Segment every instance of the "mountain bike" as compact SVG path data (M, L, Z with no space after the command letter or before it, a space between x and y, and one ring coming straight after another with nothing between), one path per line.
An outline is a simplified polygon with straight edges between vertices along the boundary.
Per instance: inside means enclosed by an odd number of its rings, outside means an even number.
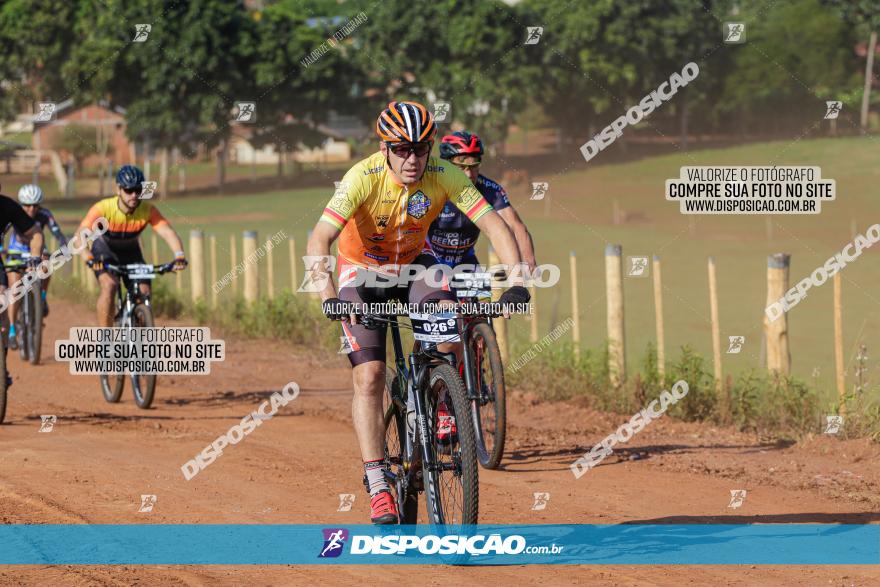
M481 465L488 469L496 469L501 464L506 436L506 398L503 368L500 351L492 324L493 314L476 315L470 314L464 317L461 337L465 351L462 355L461 372L466 386L468 403L470 403L476 440L477 456ZM460 284L464 287L454 287L457 297L464 302L474 302L491 297L491 276L487 273L456 274L453 284Z
M35 281L32 286L21 299L15 321L17 343L22 360L27 361L35 365L40 364L43 324L43 305L41 295L41 285L40 281ZM19 274L19 279L23 278L25 273L30 270L27 263L32 256L26 252L8 251L5 266L6 271Z
M366 328L375 328L385 324L390 326L395 359L393 368L388 366L384 407L386 475L396 499L400 524L416 524L419 494L425 493L427 518L432 525L457 525L476 524L478 517L478 470L474 432L464 385L455 366L455 354L438 352L437 343L458 341L457 329L461 318L450 311L436 314L409 313L410 325L398 323L397 315L360 315L359 320ZM439 438L437 432L437 407L444 391L447 408L457 423L457 432L444 439ZM414 331L415 346L406 359L402 348L400 328L410 328Z
M174 270L175 261L163 265L139 264L116 265L107 263L102 264L106 271L121 278L121 285L117 288L116 313L114 323L115 327L129 328L154 327L150 295L140 292L140 284L148 282L157 276ZM148 409L153 402L156 383L156 375L131 372L130 375L135 403L139 408ZM125 380L125 373L99 375L102 392L106 401L110 403L118 402L123 391ZM123 295L123 285L125 290Z

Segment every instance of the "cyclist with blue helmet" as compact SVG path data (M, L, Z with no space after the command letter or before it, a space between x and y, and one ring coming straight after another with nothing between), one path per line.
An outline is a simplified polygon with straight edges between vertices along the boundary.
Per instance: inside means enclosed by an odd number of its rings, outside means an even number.
M116 175L116 195L101 200L91 207L80 225L80 230L91 227L97 219L102 217L107 220L108 230L92 243L92 250L85 249L82 255L88 266L94 270L100 286L100 291L97 304L98 322L101 327L113 326L115 297L119 282L118 278L104 269L104 263L118 265L140 263L145 263L138 238L148 224L168 245L175 254L175 271L183 270L187 264L181 239L155 205L141 198L145 182L144 174L137 166L123 165ZM149 283L143 283L140 290L145 295L150 293Z

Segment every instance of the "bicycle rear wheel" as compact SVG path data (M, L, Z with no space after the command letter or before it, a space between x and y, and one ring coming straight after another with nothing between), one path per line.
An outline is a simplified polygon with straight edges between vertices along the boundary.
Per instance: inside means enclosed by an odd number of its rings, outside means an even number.
M399 511L399 519L401 524L416 524L418 515L418 493L414 487L404 487L406 478L405 458L406 418L405 411L392 401L393 397L402 398L398 385L395 371L386 367L386 388L384 396L383 407L385 430L385 451L386 465L390 473L389 480Z
M468 525L477 523L479 494L478 483L478 469L473 425L464 385L456 369L446 363L433 369L430 375L429 388L426 394L426 408L436 465L432 471L428 464L424 464L425 487L428 517L432 524L443 525ZM458 431L443 442L437 437L437 401L444 391L446 395L445 401Z
M108 403L118 403L124 388L125 377L123 372L118 374L103 374L99 375L102 392L105 399Z
M28 329L29 326L26 317L29 312L30 300L27 294L21 300L15 322L16 332L16 342L18 346L21 358L24 362L29 360Z
M0 348L0 424L4 421L7 403L8 388L7 383L6 352L6 348Z
M37 365L40 361L41 355L43 308L40 285L36 284L26 296L29 300L27 317L28 327L25 334L24 346L28 346L28 358L31 364Z
M156 383L156 375L149 375L145 374L131 373L131 378L134 397L136 403L139 408L145 409L149 408L153 401ZM143 304L139 304L135 306L132 315L132 328L145 327L154 327L154 322L151 308Z
M474 326L469 342L469 347L475 372L477 399L472 400L471 404L476 442L477 456L482 466L489 469L497 469L503 456L506 433L506 396L502 361L494 331L489 323L479 323Z

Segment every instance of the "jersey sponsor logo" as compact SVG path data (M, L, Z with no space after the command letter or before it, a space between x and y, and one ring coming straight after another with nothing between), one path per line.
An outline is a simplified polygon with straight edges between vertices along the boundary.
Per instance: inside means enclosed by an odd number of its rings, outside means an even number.
M500 185L493 181L487 178L481 177L477 180L482 184L487 187L499 191L503 191Z
M443 166L427 165L426 170L426 171L431 172L443 173L445 172L445 168Z
M391 190L387 190L381 201L382 204L391 204L396 203L397 200L391 194Z
M381 165L376 167L367 169L362 172L365 176L367 175L379 173L383 171L384 169L384 165Z
M364 256L377 261L381 262L385 262L389 260L388 256L377 255L369 252L364 252Z
M376 221L377 227L385 228L388 226L389 216L390 215L381 215L376 217Z
M353 211L353 206L350 200L347 198L346 194L341 193L334 196L329 203L328 207L342 216L347 218Z
M466 209L470 208L472 206L481 198L481 194L474 188L468 188L466 189L458 196L457 201L458 204Z
M456 248L469 246L476 242L476 238L468 238L464 235L457 233L435 233L430 235L431 242L437 245L456 247Z
M385 236L383 233L374 233L367 238L372 241L380 241L384 240Z
M410 216L419 219L425 216L431 205L430 199L420 190L410 196L407 205L407 211Z
M403 231L403 234L414 234L418 233L423 232L424 228L423 226L417 223L413 223L411 226Z

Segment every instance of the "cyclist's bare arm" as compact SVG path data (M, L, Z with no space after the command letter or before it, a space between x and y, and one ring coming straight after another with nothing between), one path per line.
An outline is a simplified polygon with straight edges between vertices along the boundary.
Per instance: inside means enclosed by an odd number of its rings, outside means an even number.
M526 263L532 272L536 267L533 241L529 232L518 214L511 205L498 211L499 214L511 230L515 238L522 261Z
M475 223L478 228L489 238L491 244L497 252L502 264L510 268L510 285L524 285L524 274L520 267L521 259L515 238L508 226L497 212L493 210L479 217Z
M41 258L44 241L43 234L39 227L35 224L32 228L25 232L24 237L29 238L30 254L32 258L40 259Z
M81 243L85 242L84 227L79 227L74 233L71 237L71 242ZM89 260L91 257L91 253L89 247L83 247L80 256L84 262Z
M330 257L331 245L341 234L340 230L326 222L319 221L315 226L308 241L306 255L313 256ZM337 297L337 293L329 267L323 263L319 263L310 268L306 267L306 271L311 283L325 283L324 288L319 293L322 301Z
M159 225L153 226L154 231L164 240L175 254L178 252L184 252L183 244L179 236L173 228L167 222Z

